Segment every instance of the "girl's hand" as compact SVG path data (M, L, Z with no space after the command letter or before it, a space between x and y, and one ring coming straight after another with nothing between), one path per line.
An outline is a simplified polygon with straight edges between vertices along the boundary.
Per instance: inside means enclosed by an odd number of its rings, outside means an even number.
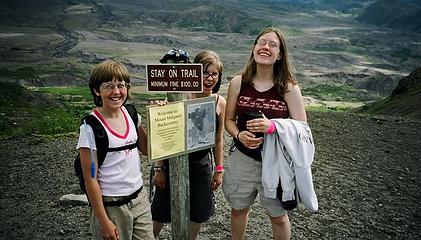
M211 185L211 189L212 191L216 191L221 184L223 179L223 173L221 172L215 172L213 176L213 177Z
M248 131L241 131L238 135L238 140L246 146L247 148L254 149L258 148L263 142L263 137L256 137L255 134L252 133Z
M270 120L265 117L263 118L259 118L247 121L246 125L248 130L253 133L266 133L270 127Z

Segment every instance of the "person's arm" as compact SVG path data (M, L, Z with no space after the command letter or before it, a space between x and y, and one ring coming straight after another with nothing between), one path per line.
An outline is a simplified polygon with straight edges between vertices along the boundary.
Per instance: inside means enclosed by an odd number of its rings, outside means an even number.
M297 120L299 120L307 122L307 119L304 104L299 86L295 84L289 83L288 84L288 89L286 93L284 95L284 99L288 107L289 113L291 118Z
M228 87L225 115L225 128L230 135L234 138L236 138L239 131L236 125L236 118L235 111L238 97L241 85L241 76L235 76L231 81Z
M143 127L140 124L138 127L138 138L139 136L138 144L138 148L142 154L146 155L146 156L148 155L147 148L147 140L148 142L147 134Z
M237 102L238 97L240 92L241 84L241 75L234 77L231 81L229 85L227 97L226 109L225 116L225 128L229 134L238 140L247 147L251 149L257 148L261 144L263 140L260 138L255 138L255 135L249 131L240 131L236 125L236 117L235 113Z
M119 239L118 230L114 224L109 218L104 207L102 197L102 193L98 182L96 178L92 178L91 173L91 163L90 152L89 148L79 148L83 176L85 180L85 184L87 195L95 215L98 220L100 227L100 233L104 238L109 239ZM98 165L96 157L95 160L95 177L98 173ZM96 151L94 155L96 156Z
M222 166L223 164L223 151L224 139L223 137L225 124L224 126L225 112L226 102L224 98L221 96L219 96L218 106L216 107L220 110L218 116L219 126L216 133L215 146L214 156L215 158L215 166ZM211 187L214 192L218 187L219 187L222 182L222 172L218 171L215 171Z
M153 167L155 168L155 175L150 177L154 177L154 182L156 186L162 189L165 189L167 185L167 177L165 173L165 161L169 161L167 160L160 160L155 162Z

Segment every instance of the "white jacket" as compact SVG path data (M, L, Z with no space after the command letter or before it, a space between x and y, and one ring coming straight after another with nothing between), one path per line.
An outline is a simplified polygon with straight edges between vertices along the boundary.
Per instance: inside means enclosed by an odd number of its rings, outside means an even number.
M310 212L318 212L318 204L317 197L314 191L311 170L311 165L313 161L315 149L312 135L309 127L306 122L299 121L291 119L272 119L276 127L276 131L272 134L265 134L262 152L262 182L265 197L272 198L276 198L276 192L279 181L281 178L281 186L283 191L282 196L282 201L295 200L294 190L296 190L298 198Z

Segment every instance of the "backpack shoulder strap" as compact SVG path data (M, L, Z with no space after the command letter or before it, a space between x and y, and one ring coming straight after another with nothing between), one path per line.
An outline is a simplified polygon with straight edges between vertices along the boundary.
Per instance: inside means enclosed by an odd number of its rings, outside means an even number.
M81 125L85 119L86 123L92 127L95 139L96 149L97 147L97 153L98 167L100 167L104 161L109 147L109 142L107 133L100 121L94 116L90 114L90 115L85 116L82 120L82 121Z
M125 104L124 106L128 112L133 121L137 130L138 127L138 115L137 110L134 105L130 104Z

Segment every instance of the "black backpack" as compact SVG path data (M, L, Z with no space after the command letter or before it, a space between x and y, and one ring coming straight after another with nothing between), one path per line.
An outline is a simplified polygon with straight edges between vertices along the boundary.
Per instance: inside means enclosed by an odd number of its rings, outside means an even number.
M108 137L106 131L100 121L93 115L90 114L82 118L81 124L83 124L85 119L87 125L91 126L94 134L97 151L96 150L97 156L98 166L96 167L100 168L105 159L107 152L113 152L136 148L138 143L139 139L135 143L128 145L116 148L109 148L109 142ZM75 173L78 178L80 187L83 193L87 194L86 193L85 181L83 175L81 163L80 154L78 153L74 161L74 167ZM124 105L133 121L136 128L136 132L137 134L138 116L136 108L133 105L128 104Z

